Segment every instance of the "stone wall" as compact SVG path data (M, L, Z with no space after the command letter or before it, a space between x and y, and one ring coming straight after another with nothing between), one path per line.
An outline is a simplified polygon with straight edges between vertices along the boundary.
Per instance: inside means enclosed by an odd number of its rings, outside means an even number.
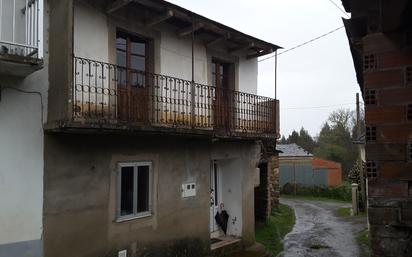
M266 159L262 160L259 166L260 170L260 185L255 188L255 218L257 222L265 222L270 216L272 209L278 207L279 203L280 190L279 189L279 161L277 152L269 155Z

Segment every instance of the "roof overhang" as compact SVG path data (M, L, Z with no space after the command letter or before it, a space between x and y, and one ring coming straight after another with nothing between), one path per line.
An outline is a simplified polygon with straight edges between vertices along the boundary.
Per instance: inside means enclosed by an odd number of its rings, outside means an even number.
M205 42L206 46L211 47L218 44L224 44L229 53L245 53L248 58L255 58L272 53L281 48L280 46L270 43L239 31L186 9L166 1L162 0L112 0L107 3L106 12L110 14L114 13L130 5L134 5L139 7L143 7L150 12L149 18L145 18L144 24L147 26L154 26L164 22L171 24L177 27L177 35L180 37L190 36L193 32L197 35L205 35Z

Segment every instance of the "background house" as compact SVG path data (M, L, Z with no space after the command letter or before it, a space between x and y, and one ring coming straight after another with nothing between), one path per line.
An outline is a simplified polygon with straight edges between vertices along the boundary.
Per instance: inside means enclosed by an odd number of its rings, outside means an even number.
M315 157L310 153L306 151L295 143L291 144L280 144L275 147L279 152L279 161L280 181L279 183L281 188L287 184L305 186L311 187L316 186L326 187L339 185L342 181L341 174L341 165L337 163Z
M342 182L342 169L341 164L333 161L327 160L322 159L317 157L314 157L312 161L312 168L315 175L313 176L318 176L318 174L322 173L322 174L326 173L327 175L327 186L330 187L337 186L341 184Z

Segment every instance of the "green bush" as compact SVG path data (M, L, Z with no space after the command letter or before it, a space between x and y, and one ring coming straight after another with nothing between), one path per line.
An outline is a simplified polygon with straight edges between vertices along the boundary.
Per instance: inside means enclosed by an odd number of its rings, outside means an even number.
M282 193L287 195L308 196L323 198L327 198L332 199L344 201L351 201L351 186L349 182L345 182L339 186L333 187L322 187L316 186L312 187L308 186L296 185L296 192L294 191L295 185L285 185L284 188L288 188L288 190L282 190ZM291 187L294 190L290 190Z

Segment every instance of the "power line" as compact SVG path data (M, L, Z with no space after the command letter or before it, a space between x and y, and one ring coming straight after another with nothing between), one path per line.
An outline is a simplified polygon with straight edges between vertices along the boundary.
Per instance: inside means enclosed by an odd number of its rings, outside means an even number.
M346 16L349 18L350 18L348 14L340 7L332 0L329 0L329 2L330 2L338 9Z
M344 28L344 26L340 26L342 27L339 27L326 33L319 36L303 43L291 48L286 50L279 53L278 52L278 56L288 52L304 46L315 41L327 36L343 28ZM275 57L276 55L277 54L270 56L260 60L258 60L258 62L262 62Z
M350 105L354 105L357 103L341 103L343 104L330 105L324 106L320 106L304 107L295 107L281 108L281 110L300 110L317 109L327 108L336 107L341 107Z

